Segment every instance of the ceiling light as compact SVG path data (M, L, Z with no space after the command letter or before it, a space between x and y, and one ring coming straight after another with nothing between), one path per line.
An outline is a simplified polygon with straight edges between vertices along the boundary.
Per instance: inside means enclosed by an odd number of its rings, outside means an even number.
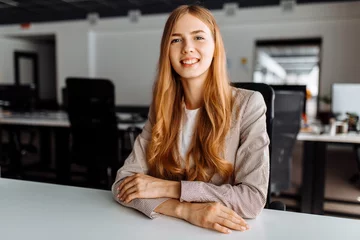
M281 0L280 4L281 6L283 11L286 12L291 12L293 11L296 4L296 0Z
M14 6L15 7L19 5L19 3L12 0L0 0L0 2L6 4L7 5Z
M225 12L225 13L227 16L231 16L235 15L238 8L238 3L234 3L230 2L231 3L224 3L223 8Z

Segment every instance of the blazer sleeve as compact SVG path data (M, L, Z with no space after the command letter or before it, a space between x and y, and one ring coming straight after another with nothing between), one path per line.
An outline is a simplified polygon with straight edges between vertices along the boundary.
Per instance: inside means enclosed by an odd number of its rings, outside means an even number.
M160 214L154 212L154 209L162 203L170 198L143 199L135 199L127 204L117 198L118 192L117 188L126 177L133 175L137 173L142 173L147 174L148 170L146 158L146 152L147 146L151 138L151 134L152 124L149 115L149 119L146 123L141 134L136 138L132 152L129 156L125 161L124 165L117 172L116 179L111 188L113 195L114 199L119 203L124 206L133 208L143 213L149 217L149 218L153 218Z
M235 211L241 216L245 218L255 218L261 212L265 205L267 195L269 176L269 140L266 129L266 106L263 98L260 93L254 92L249 98L242 117L240 121L240 145L236 153L236 157L234 165L234 184L225 184L218 186L214 184L195 181L181 181L181 194L180 201L193 202L219 202Z

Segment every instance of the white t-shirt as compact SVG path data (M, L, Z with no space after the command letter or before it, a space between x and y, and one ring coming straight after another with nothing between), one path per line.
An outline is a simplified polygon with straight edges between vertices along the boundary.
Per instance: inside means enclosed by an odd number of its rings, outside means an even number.
M183 111L182 126L180 131L179 148L180 154L182 159L185 160L193 137L195 128L197 121L199 110L200 108L192 110L188 110L184 105ZM182 164L184 168L185 161L182 161ZM192 162L191 158L190 160L190 164Z

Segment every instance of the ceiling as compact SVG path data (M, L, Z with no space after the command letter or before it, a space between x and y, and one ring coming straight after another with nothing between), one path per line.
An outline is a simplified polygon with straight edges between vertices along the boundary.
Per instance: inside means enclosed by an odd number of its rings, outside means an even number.
M97 12L102 17L127 16L129 10L139 9L142 15L161 13L168 13L178 6L184 4L190 4L199 3L210 9L222 9L224 3L233 2L237 2L240 8L258 7L265 6L275 6L280 4L280 0L199 0L114 0L0 0L0 25L9 24L35 22L43 22L80 19L85 19L88 13ZM357 1L359 0L297 0L297 4L305 4L309 3Z
M320 59L320 46L312 45L307 46L276 46L262 47L258 47L257 50L265 53L281 66L285 70L287 74L308 74L312 71L314 67L319 65ZM255 69L260 70L262 67L258 65Z

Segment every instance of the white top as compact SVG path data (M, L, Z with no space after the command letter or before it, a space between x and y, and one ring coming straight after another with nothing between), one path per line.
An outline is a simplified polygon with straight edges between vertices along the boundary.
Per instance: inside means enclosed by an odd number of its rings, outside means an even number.
M360 233L360 220L355 220L270 210L264 210L255 220L248 220L251 230L244 232L233 231L229 236L210 230L201 228L179 219L163 216L152 220L135 210L121 206L114 201L110 191L96 190L58 185L12 180L0 178L0 240L22 240L26 239L53 240L73 239L78 240L112 239L131 240L135 239L156 240L169 239L180 240L195 239L199 240L238 239L244 240L253 239L261 240L278 239L290 239L294 240L313 239L359 239Z
M181 130L180 129L179 144L179 149L181 157L185 160L190 146L191 145L194 132L197 121L199 110L200 108L193 110L186 109L185 105L184 107ZM191 163L191 158L190 161Z

